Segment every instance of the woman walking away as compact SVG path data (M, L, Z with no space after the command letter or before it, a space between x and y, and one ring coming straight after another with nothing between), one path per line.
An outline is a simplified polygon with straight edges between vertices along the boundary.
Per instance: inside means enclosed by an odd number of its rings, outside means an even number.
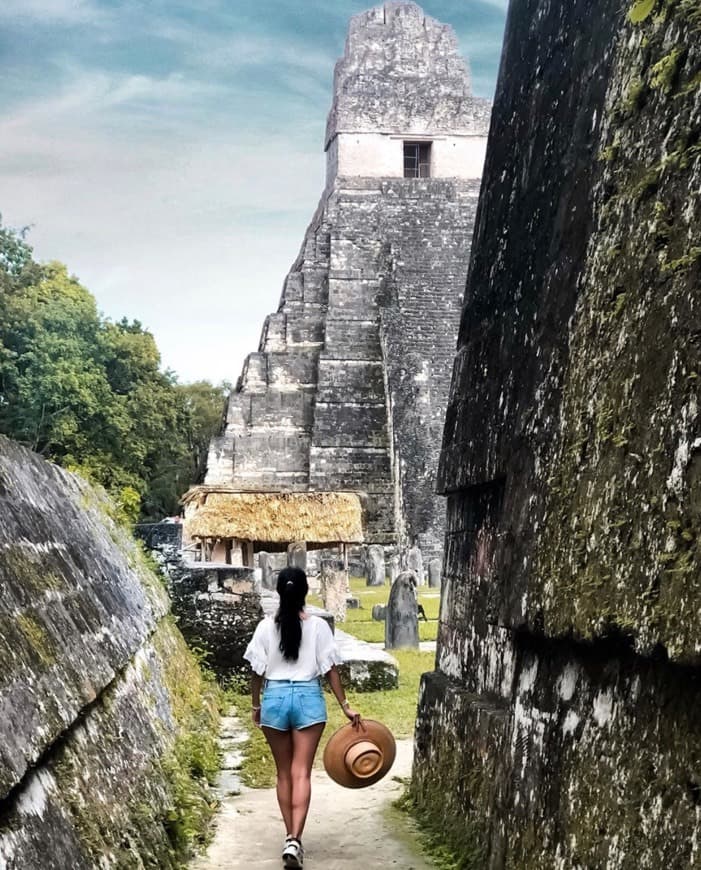
M349 720L358 728L361 715L350 708L335 666L340 660L331 630L322 618L307 615L304 610L308 586L305 572L297 568L286 568L280 572L277 583L280 605L275 617L265 617L257 627L244 655L252 667L252 717L255 724L261 727L274 757L277 771L277 797L287 834L282 856L284 868L303 868L302 836L311 798L311 771L315 755L327 718L325 701L319 677L325 674L336 698ZM265 680L262 704L259 700L264 676Z

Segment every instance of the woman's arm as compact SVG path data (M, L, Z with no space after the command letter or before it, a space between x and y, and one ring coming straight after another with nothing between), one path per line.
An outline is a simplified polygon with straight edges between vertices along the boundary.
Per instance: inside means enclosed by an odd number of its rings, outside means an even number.
M252 722L258 727L260 727L260 715L261 707L260 694L263 680L263 676L253 673L251 679L252 707Z
M336 698L344 713L354 726L359 725L361 718L360 713L352 709L345 696L345 693L337 670L334 664L325 675Z

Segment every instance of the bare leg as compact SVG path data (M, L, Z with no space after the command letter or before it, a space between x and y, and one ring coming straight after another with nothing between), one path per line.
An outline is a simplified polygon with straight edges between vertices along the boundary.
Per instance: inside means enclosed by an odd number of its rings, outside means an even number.
M292 744L293 748L291 770L292 794L291 804L292 810L292 826L289 831L295 838L301 838L308 813L311 795L311 770L318 745L326 723L319 723L303 729L292 731Z
M292 772L293 744L291 731L280 731L263 725L262 730L269 745L276 765L277 775L277 799L286 829L286 834L293 834L292 793Z

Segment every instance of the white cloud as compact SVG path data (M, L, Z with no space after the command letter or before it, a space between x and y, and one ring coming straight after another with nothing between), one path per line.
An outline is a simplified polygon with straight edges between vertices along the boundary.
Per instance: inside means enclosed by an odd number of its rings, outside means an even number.
M58 78L66 81L55 92L37 100L31 100L22 104L0 122L0 130L52 123L63 118L71 118L80 125L94 123L97 117L118 107L131 107L136 110L147 104L166 108L173 103L184 105L193 103L221 92L216 83L188 79L181 74L173 74L161 78L137 74L121 74L75 67L67 67L57 73Z
M237 379L245 355L256 348L264 316L276 308L284 277L295 256L323 185L323 158L320 145L294 139L298 131L269 132L265 137L239 127L237 119L224 114L214 129L188 113L200 86L173 76L165 79L78 71L57 94L23 106L15 115L0 120L4 156L0 169L0 199L5 223L12 225L34 224L30 238L39 259L62 259L96 296L100 307L111 317L135 317L154 330L165 363L186 378ZM158 104L172 127L171 136L155 135L150 124L130 124L143 102Z

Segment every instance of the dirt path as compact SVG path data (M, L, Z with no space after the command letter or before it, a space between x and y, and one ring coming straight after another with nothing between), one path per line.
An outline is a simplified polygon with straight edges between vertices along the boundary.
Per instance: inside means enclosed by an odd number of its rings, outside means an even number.
M414 841L403 816L384 812L404 787L391 777L408 777L411 769L411 740L398 741L397 759L391 773L382 781L369 789L351 790L342 788L331 781L323 770L314 770L311 807L304 838L305 866L309 870L340 870L353 867L372 868L401 867L407 870L428 870L433 866L417 853ZM239 868L281 868L280 855L284 832L273 789L244 790L241 795L225 798L219 813L216 835L206 854L193 864L193 870L235 870Z

